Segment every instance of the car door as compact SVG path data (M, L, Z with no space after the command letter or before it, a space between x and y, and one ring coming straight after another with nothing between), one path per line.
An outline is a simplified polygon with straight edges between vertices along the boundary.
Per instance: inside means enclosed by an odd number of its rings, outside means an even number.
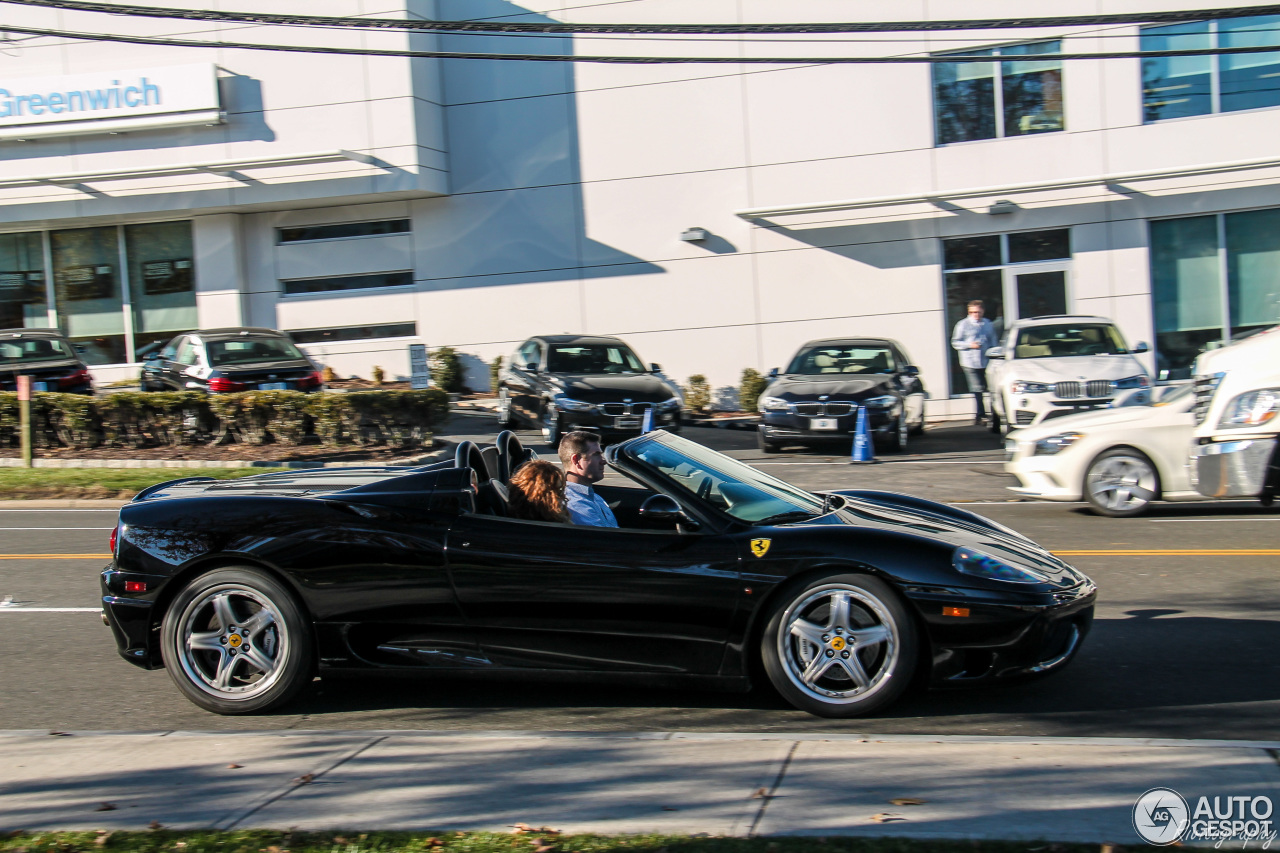
M495 665L520 668L669 674L718 672L740 591L738 551L734 542L725 535L589 527L464 514L457 520L448 535L448 561L461 608L475 631L482 651Z

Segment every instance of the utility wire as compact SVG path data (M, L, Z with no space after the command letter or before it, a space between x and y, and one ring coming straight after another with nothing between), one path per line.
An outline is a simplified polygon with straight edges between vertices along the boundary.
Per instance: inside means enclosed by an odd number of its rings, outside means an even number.
M0 32L81 40L149 45L341 55L546 62L576 62L622 64L760 64L793 65L850 64L952 64L957 63L1070 61L1127 58L1149 58L1267 53L1280 53L1280 46L1257 46L1140 51L1107 51L1092 53L1057 53L1005 55L951 53L943 55L828 57L779 57L733 56L691 57L548 54L508 54L477 52L400 50L289 45L134 36L103 33L87 33L14 26L0 23Z
M750 34L884 32L920 32L927 31L1012 29L1145 23L1170 23L1272 15L1280 14L1280 5L1260 5L1201 10L1032 18L1005 18L941 21L771 24L577 24L552 21L535 22L487 21L444 21L289 15L252 12L226 12L125 5L84 0L0 0L9 4L131 16L298 26L343 27L362 29L393 29L437 32L550 33L617 33Z

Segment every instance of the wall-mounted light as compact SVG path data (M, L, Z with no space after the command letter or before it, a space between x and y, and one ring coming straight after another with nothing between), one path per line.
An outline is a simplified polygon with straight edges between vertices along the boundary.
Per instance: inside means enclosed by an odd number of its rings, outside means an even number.
M699 227L692 227L681 233L680 240L691 242L698 242L706 240L710 234L706 229Z
M988 207L987 212L990 215L1002 215L1011 214L1018 210L1018 206L1010 200L1004 199L996 201Z

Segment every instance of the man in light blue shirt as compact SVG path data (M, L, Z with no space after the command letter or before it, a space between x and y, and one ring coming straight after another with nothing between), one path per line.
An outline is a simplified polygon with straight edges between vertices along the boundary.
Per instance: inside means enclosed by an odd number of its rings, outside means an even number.
M984 318L984 308L982 300L973 300L967 304L967 316L955 325L952 335L952 347L959 352L959 361L976 404L975 424L982 424L986 415L984 400L986 391L985 370L989 360L986 355L987 350L999 344L992 322Z
M559 446L559 455L565 470L567 507L573 524L606 527L618 527L617 521L607 503L591 488L593 484L603 479L605 463L598 435L585 431L573 431L564 435Z

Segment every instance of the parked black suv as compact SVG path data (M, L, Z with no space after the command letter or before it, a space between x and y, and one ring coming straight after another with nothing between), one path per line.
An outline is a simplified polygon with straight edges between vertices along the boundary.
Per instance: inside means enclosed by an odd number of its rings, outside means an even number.
M678 387L660 375L660 366L652 363L647 370L629 346L617 338L576 335L535 336L519 346L499 376L499 427L525 425L542 429L545 441L554 448L565 431L588 430L601 434L602 442L640 434L646 410L654 409L654 426L678 432L682 402Z
M322 377L315 365L296 346L286 334L271 329L246 327L194 331L177 336L157 352L148 355L141 368L140 384L143 391L202 390L213 392L235 392L251 390L285 390L318 391L323 389Z
M32 392L47 392L93 394L90 372L69 342L55 329L13 328L0 331L0 390L12 391L16 389L16 376L27 375L32 377Z
M898 342L876 338L814 340L801 347L783 375L775 369L769 373L771 382L758 400L762 421L757 431L760 450L773 454L785 445L840 441L849 442L855 430L858 407L866 407L870 434L888 450L904 450L909 433L920 434L925 430L924 400L928 397L918 372Z

